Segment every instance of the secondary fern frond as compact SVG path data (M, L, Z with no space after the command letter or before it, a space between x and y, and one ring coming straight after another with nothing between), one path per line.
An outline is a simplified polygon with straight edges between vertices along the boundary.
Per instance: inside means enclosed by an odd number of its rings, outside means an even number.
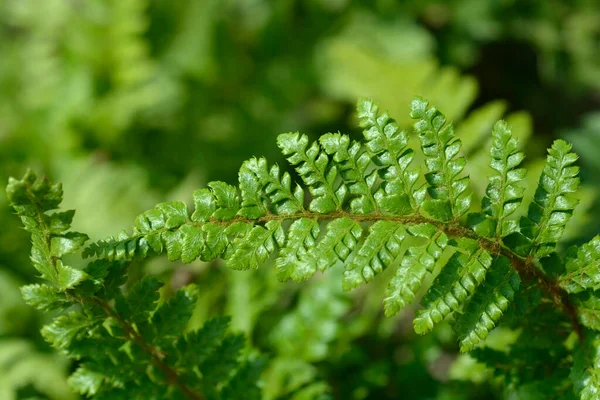
M217 334L203 330L185 333L188 322L196 305L199 290L192 285L179 289L173 297L159 304L161 282L147 276L126 292L119 289L127 280L125 262L136 255L144 257L150 248L156 251L166 250L170 258L195 259L203 231L189 224L187 207L182 203L163 203L138 217L133 235L122 233L115 239L90 246L86 254L104 257L90 263L82 270L65 266L60 257L77 250L87 236L68 231L73 212L47 213L57 208L62 200L61 185L53 185L28 171L22 180L11 179L7 188L7 195L33 238L32 261L48 283L24 286L21 291L27 303L41 310L68 310L42 329L44 339L70 357L79 360L80 364L69 380L71 387L81 394L103 399L148 398L214 400L241 398L260 398L255 380L248 381L248 376L255 377L261 364L241 356L245 341L242 336L227 334L222 328ZM230 218L228 212L236 202L237 192L228 191L228 186L213 185L216 218ZM216 343L208 357L200 363L190 364L189 353L206 352L208 342Z
M7 196L20 218L26 230L30 232L32 240L31 262L44 279L58 286L60 290L65 290L73 287L86 278L84 272L63 264L60 258L64 255L77 251L88 239L87 235L75 232L67 232L75 211L57 212L48 215L47 212L57 209L62 199L62 186L58 184L50 184L47 179L39 179L29 170L21 180L10 178L7 188Z

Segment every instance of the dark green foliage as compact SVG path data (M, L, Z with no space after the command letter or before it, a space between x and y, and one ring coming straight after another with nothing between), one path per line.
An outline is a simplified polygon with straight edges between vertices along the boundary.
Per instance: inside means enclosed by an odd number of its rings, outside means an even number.
M192 284L179 289L169 298L161 298L157 279L146 277L124 290L129 262L164 253L170 261L211 261L221 257L231 270L255 269L273 259L279 280L303 281L332 267L343 267L342 289L349 290L378 279L388 269L395 269L387 286L384 309L389 317L411 304L428 278L434 276L414 315L414 332L426 334L446 319L452 319L463 353L476 349L476 356L493 367L507 364L507 383L520 385L517 390L530 396L571 390L582 399L590 399L598 369L595 355L577 356L599 327L600 301L596 295L598 239L569 251L565 260L554 250L577 203L573 196L578 186L576 157L567 143L558 139L552 146L526 217L511 219L522 200L525 169L517 168L524 158L506 122L497 122L492 131L491 167L492 176L482 201L482 213L472 212L469 178L463 174L467 161L460 153L462 145L444 115L419 97L411 103L415 131L419 138L426 172L421 176L407 133L370 100L359 100L358 113L366 143L356 142L341 134L328 134L311 143L306 135L291 133L279 135L278 144L303 181L308 193L275 165L269 168L264 158L245 161L239 173L239 189L223 182L213 182L193 193L194 213L182 202L163 202L137 217L131 234L124 232L88 246L81 255L96 259L82 269L65 266L60 257L76 251L88 237L68 231L72 213L50 213L62 201L62 189L28 172L22 180L11 179L6 193L33 239L32 262L48 283L25 286L22 291L27 302L43 310L67 310L41 331L48 342L81 364L69 381L80 393L102 398L173 398L212 399L260 398L257 382L261 361L246 355L243 336L227 334L225 320L211 320L198 330L188 329L188 322L198 300L198 288ZM527 359L543 351L540 343L529 344L525 337L552 328L551 375L528 370ZM488 334L503 322L523 330L508 360L505 353L485 347ZM537 310L552 305L555 310L536 316ZM573 366L574 384L567 379Z

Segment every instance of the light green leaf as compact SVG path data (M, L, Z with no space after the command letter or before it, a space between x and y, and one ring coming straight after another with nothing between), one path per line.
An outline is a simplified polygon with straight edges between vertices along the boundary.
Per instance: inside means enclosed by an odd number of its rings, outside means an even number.
M389 317L394 315L413 302L423 282L427 275L432 273L437 262L441 256L448 242L448 238L442 231L438 231L433 225L427 224L420 224L406 228L408 232L413 236L425 238L426 242L422 245L410 247L402 257L401 263L394 276L390 281L386 290L386 297L384 300L385 315Z
M21 287L21 291L24 301L29 305L43 311L51 311L62 307L69 304L69 300L55 288L44 284L29 284Z
M427 191L431 199L425 200L423 207L427 213L436 219L444 221L460 217L470 209L470 195L468 191L469 181L468 177L459 178L466 164L465 158L458 155L462 146L460 139L455 139L453 124L446 124L446 117L434 107L429 107L429 102L420 98L415 98L411 103L411 117L418 120L414 125L415 130L418 134L427 167L429 171L425 176L428 186Z
M488 269L492 263L492 258L486 251L479 247L478 242L470 239L462 239L458 244L459 249L450 259L433 282L430 288L421 301L423 309L416 311L414 322L415 333L424 334L430 331L448 315L454 311L459 311L462 305L475 291L477 287L484 281Z
M589 242L578 247L573 247L569 249L566 260L566 273L559 277L559 284L566 290L571 293L577 293L589 289L596 290L600 288L600 236L596 236Z
M200 228L190 225L183 225L179 230L182 243L182 250L181 259L183 263L190 263L199 257L203 249L204 243L204 236L203 232Z
M85 234L74 232L69 232L65 234L53 236L50 241L51 255L59 258L67 254L73 253L83 246L83 244L90 238Z
M289 229L285 246L281 248L279 256L275 261L278 279L281 281L286 281L290 279L297 281L305 280L312 276L316 271L316 265L308 255L313 251L320 231L319 225L316 220L306 218L302 218L293 222Z
M193 197L195 210L191 217L192 221L199 222L204 222L209 220L215 211L217 207L216 202L211 191L208 189L199 189L193 192Z
M280 223L276 221L269 221L264 227L260 226L254 226L244 237L239 239L231 252L226 255L225 259L228 267L235 270L242 270L258 268L275 250L277 246L284 246L285 235Z
M571 195L579 188L579 168L573 165L578 158L576 154L570 152L572 146L562 140L556 140L548 151L548 157L532 202L529 207L527 217L522 217L520 221L520 232L532 243L529 253L539 257L549 255L555 248L558 241L563 235L565 226L579 201Z
M237 214L240 208L240 203L236 188L223 182L217 182L209 182L208 185L212 190L215 200L217 208L212 215L215 218L219 220L230 220Z
M41 332L44 339L54 347L63 350L68 349L76 335L90 324L90 320L87 319L84 314L77 312L71 312L69 313L55 318L51 324L44 326Z
M510 260L503 256L495 259L483 284L477 287L474 294L456 323L460 346L462 352L467 352L482 344L490 332L496 325L513 300L516 292L520 286L520 277L511 267Z
M277 141L284 155L288 156L288 160L290 164L295 165L297 171L307 186L313 198L309 206L309 210L320 213L328 213L336 210L340 210L342 206L347 193L346 187L342 184L336 189L336 181L338 173L335 165L330 165L327 154L321 151L318 142L313 142L309 147L308 137L297 132L295 133L287 133L279 135Z
M97 372L91 371L82 366L81 366L69 377L68 382L70 387L79 394L93 396L97 394L106 378L105 376Z
M342 284L343 290L350 290L357 287L364 282L369 282L378 274L391 265L399 254L402 242L407 234L402 225L391 221L378 221L369 228L369 234L356 255L346 267Z

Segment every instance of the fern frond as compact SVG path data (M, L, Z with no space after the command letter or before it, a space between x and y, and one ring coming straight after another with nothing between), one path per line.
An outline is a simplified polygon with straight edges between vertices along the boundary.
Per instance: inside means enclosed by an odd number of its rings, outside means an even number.
M475 231L485 236L500 238L504 237L518 229L518 221L506 219L520 206L525 190L521 184L526 174L526 169L518 167L524 158L524 153L519 151L517 139L513 138L511 130L504 121L498 121L494 126L492 133L492 147L490 151L491 158L490 167L497 173L490 178L490 182L486 189L486 193L482 200L482 208L485 214L469 214L469 223Z
M338 169L343 180L351 196L355 196L350 202L350 209L352 213L367 214L378 210L378 205L372 193L373 186L377 178L377 170L368 171L371 166L371 159L364 150L360 143L353 140L351 144L349 136L339 134L327 134L322 136L319 141L323 149L328 155L333 156L333 160Z
M185 332L198 292L193 286L180 289L172 298L159 302L160 283L147 277L124 292L120 287L126 283L128 261L164 253L170 261L222 260L233 270L254 269L273 259L278 279L300 281L333 267L344 267L342 287L348 291L374 279L387 268L396 268L385 293L384 305L386 316L394 315L414 301L424 282L439 269L415 313L414 328L419 335L428 332L453 313L462 352L481 346L490 332L503 320L512 326L523 322L530 336L542 325L556 327L557 352L549 361L563 363L570 358L565 344L571 331L582 337L585 328L600 330L600 306L594 290L598 287L599 238L568 252L565 262L554 250L577 202L571 195L578 187L576 157L564 141L556 141L551 149L528 215L520 219L519 225L509 219L522 200L523 158L507 124L498 122L492 132L491 167L498 173L491 178L482 203L483 213L465 215L470 209L469 178L461 176L467 161L460 155L461 143L441 112L420 98L411 103L426 167L425 185L416 187L420 176L405 132L400 131L393 120L370 100L359 100L358 111L366 140L364 144L338 133L325 135L311 144L305 134L287 133L280 136L278 143L310 193L310 206L304 208L305 189L263 158L252 158L243 164L239 174L239 187L216 181L193 193L194 213L182 202L162 202L136 218L131 234L124 232L86 247L82 256L98 258L81 270L64 266L62 256L76 251L88 237L68 231L73 212L48 212L57 208L63 195L60 187L38 179L29 172L24 179L9 181L8 196L33 239L32 262L48 282L22 288L26 302L43 310L69 310L44 329L45 338L72 357L84 360L70 382L82 393L119 398L128 383L147 398L198 398L198 392L217 398L242 396L237 388L248 384L257 372L251 359L238 364L243 341L240 336L226 336L206 358L199 359L189 353L215 339ZM537 307L552 308L547 318L527 321ZM151 372L134 378L133 370L152 365ZM437 263L448 256L448 261L438 269ZM222 324L207 328L222 332ZM226 374L234 369L239 375Z
M494 260L483 284L478 287L463 312L458 319L456 324L462 352L467 352L481 344L496 325L513 300L514 296L520 285L520 279L518 275L510 266L510 260L502 255Z
M423 281L432 272L451 236L455 253L437 276L422 302L424 309L416 312L415 325L416 332L425 333L452 312L461 312L469 305L499 297L485 285L480 288L492 263L492 253L503 252L513 261L518 259L519 246L513 245L513 237L527 231L524 227L504 238L505 250L484 237L500 238L516 228L508 218L520 203L523 194L519 183L525 172L518 167L523 158L507 124L499 122L492 131L491 167L498 173L491 180L483 200L483 214L470 214L468 223L474 230L463 227L456 221L469 209L468 177L460 177L467 161L459 155L461 145L442 113L420 98L413 101L411 116L419 120L415 125L429 172L424 175L428 184L417 189L418 169L412 166L413 152L408 146L408 137L385 112L381 114L372 100L360 99L358 111L366 140L364 146L341 134L327 134L311 145L306 135L291 133L280 135L278 143L307 186L312 197L308 211L303 208L304 193L301 186L293 185L288 174L281 175L278 166L268 167L266 160L254 158L244 163L240 171L240 195L235 187L219 182L211 182L208 187L194 192L195 210L190 219L184 203L163 203L138 217L132 236L122 234L86 248L85 256L95 255L113 260L129 260L135 255L146 256L148 248L157 253L166 252L169 259L190 262L197 258L207 261L222 257L231 269L254 269L274 256L278 277L282 280L303 280L334 265L346 265L342 288L349 290L370 281L400 257L406 237L423 237L426 242L419 246L409 245L387 290L384 304L387 315L393 315L413 301ZM563 214L556 214L567 199L564 195L576 182L572 157L559 142L551 152L535 202L529 209L533 219L537 207L554 205L555 210L538 221L545 226ZM475 330L483 337L500 319L496 312L483 329L477 318L464 326L471 326L465 348L478 344L470 332ZM511 298L506 294L506 302L485 304L504 310ZM551 176L565 181L549 189ZM322 237L320 221L330 220ZM369 226L369 233L361 240L363 225ZM468 300L476 293L489 293L479 295L474 303ZM522 273L528 267L512 265ZM415 213L420 204L425 216Z
M408 140L408 135L405 131L401 131L395 121L385 113L379 113L379 108L371 99L359 99L357 109L360 126L364 128L363 134L366 140L365 146L372 155L373 162L380 167L379 174L383 182L375 195L378 203L384 211L398 215L404 215L413 213L422 201L425 193L424 188L415 189L415 185L419 175L418 169L410 166L414 156L413 149L407 148Z
M156 253L166 252L169 259L190 262L198 258L208 261L221 257L231 269L254 269L273 257L279 279L300 281L335 265L345 266L342 288L349 290L369 281L401 258L395 275L389 283L384 304L387 315L393 315L413 301L421 285L434 268L448 243L455 251L434 281L422 301L423 309L417 311L414 323L417 333L425 333L451 313L467 310L472 320L462 319L464 349L476 346L485 335L496 325L512 298L507 291L514 279L506 281L496 277L509 275L494 271L489 281L502 283L500 293L482 285L494 260L501 255L510 258L514 270L528 275L531 268L518 258L523 253L521 244L515 243L514 236L519 234L524 241L546 243L547 232L536 239L526 237L528 224L521 222L520 232L514 232L516 224L508 219L521 201L523 191L519 183L525 171L518 167L523 158L508 126L503 121L495 125L492 132L491 167L498 173L491 180L483 200L483 214L470 214L467 223L473 230L461 225L459 218L469 210L468 177L460 177L467 161L459 155L461 145L442 113L423 99L413 100L411 116L418 120L415 125L429 172L425 174L426 185L415 189L419 175L417 168L412 166L413 152L408 146L408 137L386 113L381 113L371 100L361 99L357 106L366 141L363 145L342 134L327 134L311 145L306 135L291 133L280 135L278 144L298 172L313 197L307 210L303 209L304 192L301 186L293 185L288 174L281 175L278 166L268 167L266 160L254 158L242 164L239 189L221 182L210 182L207 188L194 191L195 210L190 218L184 203L163 203L138 217L131 237L124 233L89 247L83 255L105 257L111 260L129 260L136 255L144 257L150 248ZM555 227L571 213L563 208L574 206L567 194L577 186L576 167L571 166L575 159L560 141L551 150L535 201L530 207L529 221L538 221L540 227ZM409 237L422 237L426 243L410 246L402 256L403 242ZM329 221L323 235L320 221ZM361 239L362 232L368 225L368 234ZM556 288L550 295L556 299Z
M488 252L479 246L478 242L471 239L459 238L458 250L450 259L433 282L431 287L422 300L423 310L417 310L414 322L415 333L423 334L429 332L449 314L453 311L460 311L461 307L483 281L492 263L492 258Z
M303 211L304 207L304 192L300 186L296 185L294 190L291 189L291 177L286 171L281 178L279 168L276 164L269 169L267 165L267 161L263 158L253 158L243 163L239 173L240 190L242 195L242 209L239 214L244 217L254 219L264 215L269 211L278 214L293 214ZM265 204L262 197L263 190L270 203L270 208Z
M283 154L287 156L290 164L295 165L298 172L314 197L309 206L310 211L322 213L327 213L341 209L347 193L347 189L345 185L341 185L336 189L336 179L338 175L337 167L330 164L327 154L322 151L318 143L314 142L309 146L308 136L297 133L291 133L283 134L278 137L278 145L282 150Z
M443 231L439 231L432 225L426 223L407 227L408 233L416 237L421 237L427 240L423 245L408 248L402 259L401 264L397 270L394 277L390 280L384 301L384 305L386 316L392 316L413 302L421 286L427 275L433 273L434 268L448 242L448 237Z
M538 186L526 217L522 217L519 224L520 233L514 233L505 238L505 243L516 250L520 255L533 255L537 257L547 256L553 252L557 243L562 236L566 225L579 201L571 195L579 188L579 180L578 175L579 167L573 165L578 158L576 154L570 152L572 146L562 140L556 140L548 151L547 161L540 178Z
M589 242L579 247L574 247L570 248L565 261L566 272L559 277L559 284L566 290L571 293L577 293L588 289L597 290L600 286L600 236L597 236Z
M429 107L429 101L418 98L411 102L411 117L418 120L414 125L416 131L419 135L421 146L429 172L425 176L428 186L427 191L430 198L423 201L423 209L434 218L443 221L447 221L461 216L469 210L471 199L468 191L469 177L458 177L467 165L464 157L458 155L462 145L460 139L455 139L453 124L446 124L446 117L434 107Z
M287 240L285 245L280 251L279 256L275 261L278 278L282 281L286 281L290 279L297 281L305 280L316 272L316 264L310 260L308 256L313 250L320 232L319 224L315 219L302 218L292 223L288 231Z
M388 267L396 258L400 252L402 242L406 236L405 228L400 224L390 221L378 221L369 228L369 234L360 248L352 261L347 265L342 284L344 290L349 290L354 288L365 282L369 282L378 274Z

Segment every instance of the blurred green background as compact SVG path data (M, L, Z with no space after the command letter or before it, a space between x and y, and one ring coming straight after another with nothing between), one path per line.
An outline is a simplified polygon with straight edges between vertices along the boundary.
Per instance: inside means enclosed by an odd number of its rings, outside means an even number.
M595 191L600 179L600 10L598 0L404 0L177 0L0 0L0 177L21 176L28 166L64 184L65 207L77 209L74 228L97 240L128 227L135 216L161 200L191 201L191 191L214 179L235 183L240 162L255 155L286 165L274 142L278 133L299 130L313 136L336 130L359 138L353 112L357 97L371 96L403 126L409 128L408 103L415 94L426 97L455 122L471 165L472 184L481 194L486 185L486 154L481 149L496 119L506 118L526 148L531 172L540 171L546 147L558 136L571 141L580 155L584 188L581 195L583 205L571 226L570 241L584 241L600 230L599 205ZM383 287L375 281L363 290L343 294L337 270L302 285L277 283L273 269L231 273L217 263L172 264L161 258L132 266L132 280L144 274L157 274L173 289L193 281L204 291L191 324L199 324L214 314L233 314L233 329L248 332L252 345L271 358L263 378L264 399L506 399L536 398L510 389L503 392L491 371L459 353L450 328L444 325L426 338L413 335L409 310L396 318L384 319L381 310ZM46 318L22 303L18 286L37 279L28 259L29 240L1 193L0 207L0 399L75 399L64 379L73 366L44 343L38 331ZM514 339L514 331L500 329L493 335L499 346Z

